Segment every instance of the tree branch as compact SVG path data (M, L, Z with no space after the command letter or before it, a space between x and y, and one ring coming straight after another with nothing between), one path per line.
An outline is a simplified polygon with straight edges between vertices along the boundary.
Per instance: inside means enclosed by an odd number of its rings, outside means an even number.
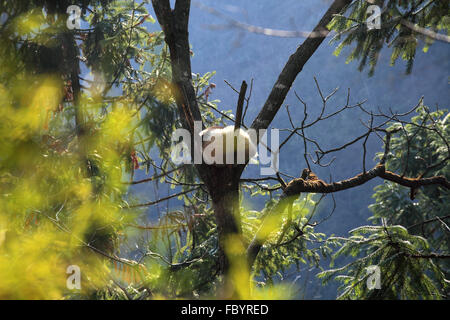
M239 129L241 127L242 117L243 108L245 97L246 92L247 88L247 84L244 80L241 85L241 89L240 89L237 107L236 112L235 129Z
M302 71L303 67L309 59L315 52L326 37L330 31L326 27L332 19L334 15L340 13L353 0L335 0L324 15L313 31L297 50L289 59L279 76L272 90L263 107L251 126L252 128L257 130L262 129L267 129L270 124L279 110L297 75ZM318 33L323 34L317 38Z
M171 61L172 71L173 92L183 126L185 128L189 130L193 133L194 129L193 121L202 121L201 114L198 105L194 88L192 82L192 75L190 57L190 49L188 37L188 28L190 5L190 0L177 0L175 6L174 10L170 9L170 0L152 0L153 7L157 18L163 30L165 37L165 41L169 48Z
M440 185L447 189L450 189L450 182L443 176L436 176L428 178L415 179L411 178L403 177L392 172L386 171L384 165L379 164L372 169L349 179L329 184L321 180L311 180L300 178L296 178L289 182L278 202L270 211L266 216L249 246L247 250L247 255L249 266L252 266L262 246L267 239L270 232L274 230L273 220L267 218L282 213L293 198L297 198L302 192L311 193L332 193L356 187L363 184L376 177L391 181L410 188L417 188L421 186L432 185Z
M198 187L194 188L193 188L174 194L170 195L166 197L161 198L157 200L148 202L146 203L131 205L125 206L121 208L123 209L127 209L140 207L151 206L170 199L176 197L189 193L198 189L200 188Z

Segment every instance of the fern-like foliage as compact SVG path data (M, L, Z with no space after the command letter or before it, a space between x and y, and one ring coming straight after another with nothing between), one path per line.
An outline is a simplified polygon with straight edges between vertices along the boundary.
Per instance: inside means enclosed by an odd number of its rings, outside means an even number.
M450 21L449 16L449 2L444 0L427 1L429 0L412 1L392 0L386 1L382 0L372 1L359 0L353 2L348 6L343 15L337 15L330 24L329 27L338 33L330 42L340 42L335 51L335 55L339 55L344 47L349 46L353 48L346 61L358 60L360 72L369 64L369 76L373 74L379 58L380 51L386 46L392 49L391 56L391 65L395 64L399 57L406 61L406 73L411 73L419 41L423 39L423 52L427 51L429 47L435 40L411 28L409 24L437 33L448 33ZM380 29L369 29L366 22L369 16L368 7L374 4L381 8L381 24Z
M448 287L448 283L445 279L444 271L430 258L432 254L427 240L419 236L411 235L405 227L399 225L385 226L363 226L350 231L350 238L330 238L330 240L338 240L342 242L342 246L333 256L333 260L343 256L352 256L358 258L342 267L324 271L317 275L326 282L334 277L337 281L342 282L338 299L441 299L445 297L443 293ZM376 266L380 268L381 289L371 289L367 282L371 274L367 268L371 266Z
M369 207L374 215L368 219L378 225L360 227L351 231L349 238L329 238L341 243L340 249L333 254L333 264L339 257L353 260L345 266L324 271L318 275L326 282L333 278L342 282L339 298L344 299L449 299L449 263L450 257L448 220L450 211L449 190L434 186L425 187L420 190L412 190L391 182L385 182L375 188L375 203ZM400 129L391 139L391 150L386 165L388 170L400 172L406 176L415 177L420 176L424 177L440 175L450 178L450 169L448 162L450 151L447 143L450 133L448 124L449 116L445 109L432 112L425 106L420 106L417 110L418 115L412 118L411 124L396 123L389 130ZM380 267L381 289L371 289L367 284L370 275L366 269L373 265ZM414 200L410 199L414 191Z

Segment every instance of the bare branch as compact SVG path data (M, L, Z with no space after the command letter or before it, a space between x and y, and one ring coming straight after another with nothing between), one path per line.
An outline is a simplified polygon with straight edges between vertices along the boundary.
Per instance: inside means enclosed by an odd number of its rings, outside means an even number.
M246 104L242 118L241 124L244 125L244 121L249 105L249 104L251 97L253 89L253 77L251 80L249 94L248 98L246 100Z
M170 9L170 0L152 0L153 7L155 11L157 18L163 30L165 36L165 40L169 48L172 68L172 81L174 84L173 93L180 113L180 117L184 127L192 132L194 128L193 121L202 121L201 114L198 105L194 88L192 82L192 77L190 57L190 49L188 37L188 26L190 6L190 0L177 0L173 11Z
M383 164L379 164L372 169L349 179L331 183L326 183L321 180L310 180L302 178L297 178L289 182L278 202L270 211L266 216L254 237L247 250L247 255L249 266L252 266L262 246L266 240L268 235L274 227L269 223L267 217L277 214L281 214L289 204L292 199L297 197L302 193L332 193L356 187L365 183L376 177L391 181L410 188L417 188L421 186L434 185L440 185L446 189L450 189L450 183L444 176L437 176L429 178L416 179L403 177L392 172L386 171Z
M402 18L401 23L401 24L416 32L421 34L432 39L445 42L450 44L450 37L444 34L437 33L433 31L419 26L408 21Z
M335 0L324 15L313 31L314 33L321 32L324 34L320 37L309 36L297 50L289 59L279 76L272 90L263 107L251 126L252 128L257 130L262 129L267 129L270 124L279 110L297 75L302 71L303 67L309 59L314 53L323 41L329 32L327 26L332 19L334 14L340 13L353 0Z
M149 178L147 178L140 180L128 182L121 182L124 184L130 184L132 185L139 184L156 180L166 176L170 174L183 168L184 168L184 165L177 167L168 171L162 173L158 175L155 175Z
M228 22L228 27L247 31L247 32L276 37L291 38L324 37L328 36L328 32L323 30L317 31L307 31L285 30L275 29L256 26L241 22L228 16L209 6L207 6L197 1L194 1L193 4L199 8ZM216 29L219 27L211 24L210 28Z
M175 197L189 193L198 189L200 188L198 187L194 188L192 188L185 191L170 195L166 197L158 199L159 200L152 201L145 203L133 205L125 206L121 208L123 209L127 209L141 207L149 206L154 205L163 201L165 201Z
M247 88L247 84L244 80L241 85L241 89L240 89L237 107L236 112L235 129L239 129L241 125L243 108L245 97L246 92Z

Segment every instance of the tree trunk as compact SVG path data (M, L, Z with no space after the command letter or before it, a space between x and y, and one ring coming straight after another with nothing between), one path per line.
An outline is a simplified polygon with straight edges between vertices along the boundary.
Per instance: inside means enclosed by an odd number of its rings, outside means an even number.
M222 294L224 298L231 298L236 297L236 291L230 273L230 267L233 262L227 253L227 245L230 241L239 242L238 245L242 244L242 234L239 204L239 182L241 171L235 166L207 166L207 171L206 184L212 200L212 206L216 220L219 244L218 261L219 272L224 276L224 285ZM245 259L245 249L241 257Z

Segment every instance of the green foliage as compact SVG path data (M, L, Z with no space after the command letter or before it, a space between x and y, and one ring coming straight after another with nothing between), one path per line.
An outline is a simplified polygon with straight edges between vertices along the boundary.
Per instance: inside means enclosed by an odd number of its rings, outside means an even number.
M418 115L412 118L412 123L404 125L398 123L389 129L401 128L401 130L391 138L391 150L387 164L387 170L398 172L408 177L415 177L420 176L424 177L439 176L450 177L450 168L447 163L450 155L450 149L447 142L450 137L449 117L446 110L430 112L427 107L423 106L418 109ZM419 222L439 217L443 218L449 215L450 207L450 192L438 186L426 186L415 192L415 201L410 200L411 191L407 188L391 182L385 181L382 185L376 186L374 195L375 203L369 207L374 214L372 220L377 222L381 218L386 218L390 222L410 227ZM448 234L440 227L436 230L436 224L415 225L411 230L414 234L426 235L427 240L434 246L440 245L441 249L448 252ZM382 156L381 152L378 157Z
M263 277L260 284L273 284L273 278L277 276L282 279L284 273L286 273L291 266L295 265L298 271L300 264L306 264L317 265L320 258L317 249L312 249L307 246L310 241L322 241L324 234L314 233L314 228L309 224L308 213L315 203L311 200L310 196L303 199L294 201L292 208L292 212L287 216L283 215L281 219L280 227L275 229L279 231L273 233L263 247L255 263L254 270L255 274Z
M391 65L400 57L407 62L406 73L411 72L419 41L423 40L423 49L425 53L435 40L413 30L401 22L405 21L434 32L449 31L449 1L428 1L422 0L413 2L397 0L381 1L382 0L372 1L358 0L349 5L344 15L339 15L334 18L329 27L337 32L331 42L336 42L342 40L335 51L335 55L339 55L344 47L353 45L353 49L346 61L359 60L359 71L363 70L366 65L370 65L369 75L373 74L378 61L380 52L385 46L392 48L391 57ZM373 4L378 5L381 9L381 28L369 30L366 23L368 17L367 8Z
M91 296L106 285L121 244L126 241L125 227L135 219L135 212L127 208L127 185L123 182L139 165L137 151L147 154L154 144L146 137L172 133L174 126L161 125L163 117L175 119L174 108L164 99L170 89L167 85L170 72L160 33L150 33L141 26L144 20L151 21L143 2L135 7L131 2L112 2L105 6L105 1L83 1L77 4L83 7L83 19L89 23L89 29L67 31L67 4L38 1L22 5L17 2L1 3L0 10L8 15L0 30L0 100L1 104L0 137L0 180L0 296L7 299L16 298L24 299L37 298L58 299L72 296L66 287L66 268L70 265L79 265L83 274L82 290L76 295ZM80 68L88 68L89 72L79 78ZM130 269L138 266L137 262L130 262ZM161 149L168 148L167 144L155 145Z
M318 276L326 282L333 277L342 284L340 288L341 292L338 298L343 299L443 299L448 286L444 273L432 260L425 257L431 253L427 240L419 236L411 235L405 227L398 225L388 226L363 226L350 231L351 236L347 238L330 238L342 242L340 249L333 255L333 259L346 255L358 258L342 267L321 272ZM368 289L367 280L370 275L366 268L374 265L380 267L381 289Z
M325 271L319 275L325 282L333 278L342 282L340 298L347 299L448 299L448 283L449 267L448 258L449 248L447 219L450 207L449 191L437 186L425 186L417 193L390 181L386 181L375 188L375 203L369 207L374 215L369 219L382 226L364 226L351 231L349 238L330 238L341 242L340 248L333 256L333 261L341 257L350 256L357 259L342 267ZM427 107L422 106L417 109L418 116L413 117L410 124L396 123L387 130L398 130L391 139L389 156L386 164L387 170L401 172L407 177L444 175L448 180L450 174L448 163L450 152L447 142L449 137L448 114L445 110L430 112ZM372 265L377 265L381 271L381 289L369 290L365 282L370 275L365 271ZM416 195L414 201L410 200L411 191ZM383 157L381 152L377 158Z
M0 282L0 298L93 299L199 298L217 296L223 279L219 275L217 226L210 200L193 166L176 167L170 157L172 131L182 126L173 96L169 53L162 32L149 32L144 24L155 22L147 11L148 1L84 1L73 2L82 8L82 30L67 30L67 1L30 1L0 2L0 12L8 14L0 29ZM410 230L403 227L416 223L416 218L433 219L448 212L448 194L436 187L421 190L412 206L406 199L407 191L396 185L386 184L377 189L373 220L390 217L391 226L359 228L347 239L326 236L315 231L315 215L318 203L309 195L294 201L287 211L275 213L269 222L276 227L259 254L251 274L246 265L244 244L248 244L274 205L281 185L255 184L240 185L252 197L265 201L263 212L254 211L243 195L239 201L244 239L227 238L226 251L230 258L231 274L241 298L292 298L294 293L281 282L290 270L301 265L318 266L321 257L329 257L334 247L342 245L334 257L348 254L362 258L342 269L324 272L327 279L339 272L347 272L344 297L364 297L371 294L360 285L363 268L369 264L380 264L388 282L384 297L442 297L445 286L442 270L448 266L432 260L415 257L447 250L445 230L435 231L436 221ZM447 120L441 120L443 112L430 113L424 107L411 125L400 125L399 135L393 137L388 167L399 171L406 162L405 174L413 176L426 170L428 175L449 174L446 164L448 149L442 137L448 138ZM224 125L234 118L230 110L218 110L218 100L208 99L215 86L211 81L214 72L193 75L193 84L206 126ZM160 207L158 201L142 204L142 198L132 186L137 169L153 175L154 195L157 200L164 186L182 193L169 204ZM82 290L73 292L66 288L66 266L78 264L83 272ZM422 10L426 26L446 27L432 5ZM367 59L370 43L358 48L354 57ZM362 20L362 5L351 17ZM442 163L428 170L427 163ZM373 67L377 58L375 53L370 56ZM427 216L429 207L433 207L433 216ZM360 33L356 40L366 43ZM250 276L254 279L252 285L247 284ZM418 236L422 229L428 236ZM433 123L425 130L421 125ZM145 201L151 192L145 191ZM342 23L338 16L334 23Z
M254 264L252 272L255 285L260 288L269 288L281 284L293 270L299 271L302 265L313 266L317 267L321 258L327 258L332 251L333 241L325 242L325 234L314 231L317 222L312 222L315 216L318 202L314 201L312 195L307 195L292 202L292 207L282 212L272 213L268 220L270 225L267 229L275 231L268 235L268 239L261 249ZM276 202L272 197L272 190L276 190L278 185L270 186L261 186L270 191L263 191L271 196L268 200L265 196L265 208L260 212L249 210L241 209L243 232L245 242L249 243L260 227L263 219L267 219L267 215ZM259 192L253 191L253 186L243 185L252 192L252 196L261 195ZM294 293L290 293L284 298L292 298Z

